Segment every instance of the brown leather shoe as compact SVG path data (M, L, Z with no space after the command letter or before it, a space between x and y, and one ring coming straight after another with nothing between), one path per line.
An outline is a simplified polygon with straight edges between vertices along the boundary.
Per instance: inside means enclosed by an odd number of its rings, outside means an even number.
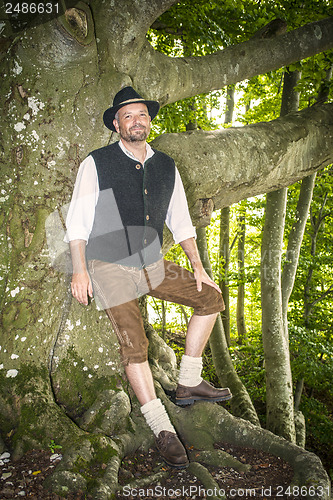
M204 379L200 384L194 387L185 386L178 384L176 392L176 405L190 405L199 400L202 401L216 402L225 401L231 399L232 395L229 388L215 388Z
M159 434L156 438L155 436L156 445L163 459L169 466L177 468L184 468L189 465L189 461L184 447L176 434L169 431L163 430Z

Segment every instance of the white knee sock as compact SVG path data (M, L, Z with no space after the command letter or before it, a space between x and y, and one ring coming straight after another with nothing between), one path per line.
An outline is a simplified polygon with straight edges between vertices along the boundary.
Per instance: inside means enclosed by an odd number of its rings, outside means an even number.
M202 380L201 374L202 368L202 357L194 357L186 355L183 355L181 361L180 365L179 384L185 386L190 387L194 387L200 384Z
M162 403L160 399L157 398L145 404L141 407L141 411L148 425L157 437L162 430L166 430L171 432L176 433L176 432L170 420L165 408Z

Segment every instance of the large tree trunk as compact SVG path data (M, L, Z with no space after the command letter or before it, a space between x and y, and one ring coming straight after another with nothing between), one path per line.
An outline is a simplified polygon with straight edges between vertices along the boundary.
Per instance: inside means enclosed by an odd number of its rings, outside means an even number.
M223 271L221 270L219 285L221 289L225 304L225 310L221 314L222 321L226 339L228 346L230 346L230 318L229 295L229 266L230 260L229 237L229 232L230 208L226 207L221 209L220 220L220 241L219 250L220 266L223 267Z
M293 388L289 351L289 339L284 320L281 281L281 270L285 217L287 198L287 189L282 189L268 194L266 200L265 222L262 242L261 283L262 305L262 329L266 372L267 428L293 442L296 440L296 435L294 419ZM299 95L294 89L300 77L298 72L285 72L281 112L282 116L298 109L299 101Z
M237 318L237 322L238 342L241 344L245 344L247 337L247 333L245 319L245 241L246 231L245 214L245 210L244 206L240 206L240 214L238 217L238 242L237 253L238 275L237 305L236 314Z
M286 199L286 189L281 191L276 191L267 195L265 222L262 241L261 278L262 324L263 343L265 358L266 382L267 428L273 432L295 443L294 409L288 338L285 336L282 312L281 281L281 261Z
M230 318L229 295L229 273L230 251L229 247L230 217L230 207L225 207L221 209L220 220L220 251L219 249L220 266L223 262L223 274L218 282L221 289L225 304L225 309L221 314L223 326L228 346L230 345ZM235 85L231 85L227 87L226 108L224 122L226 125L232 123L235 100Z

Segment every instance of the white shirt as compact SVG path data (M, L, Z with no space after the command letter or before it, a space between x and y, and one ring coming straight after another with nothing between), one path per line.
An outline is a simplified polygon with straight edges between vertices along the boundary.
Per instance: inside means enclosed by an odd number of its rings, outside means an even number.
M93 226L95 214L95 209L99 196L99 189L98 176L95 163L93 158L90 154L80 165L75 184L73 194L66 221L67 232L65 238L66 242L79 239L88 241ZM176 170L174 190L171 197L165 221L173 236L175 243L178 243L192 237L196 237L196 232L191 220L188 208L187 200L181 178L177 168ZM118 144L125 154L129 157L139 162L132 152L127 150L120 139ZM145 162L154 155L154 152L147 142L146 147L147 152Z

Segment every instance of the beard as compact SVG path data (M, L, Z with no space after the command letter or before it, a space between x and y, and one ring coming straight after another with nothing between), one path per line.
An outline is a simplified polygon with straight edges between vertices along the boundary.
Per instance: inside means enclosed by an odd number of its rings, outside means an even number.
M145 141L148 137L150 130L143 126L134 126L127 130L126 130L122 127L119 128L119 131L121 138L128 142L140 142Z

